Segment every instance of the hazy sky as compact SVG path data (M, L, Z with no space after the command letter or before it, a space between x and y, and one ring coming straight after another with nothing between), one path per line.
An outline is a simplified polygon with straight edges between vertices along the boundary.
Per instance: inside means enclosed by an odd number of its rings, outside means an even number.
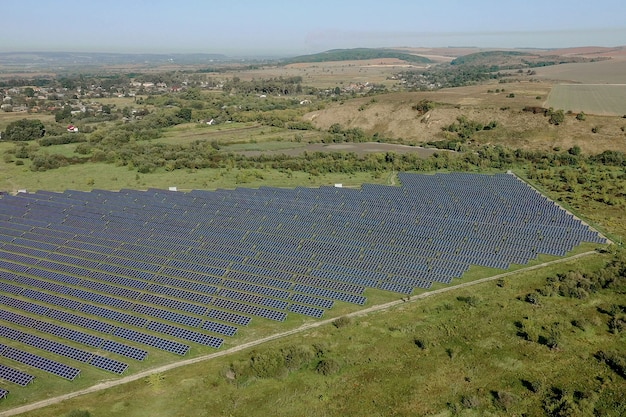
M176 53L190 52L221 53L231 55L289 55L322 51L334 48L410 46L414 47L467 46L490 47L531 47L550 48L574 46L609 46L626 45L626 2L622 0L449 0L427 1L411 0L187 0L55 0L2 0L1 10L0 51L54 51Z

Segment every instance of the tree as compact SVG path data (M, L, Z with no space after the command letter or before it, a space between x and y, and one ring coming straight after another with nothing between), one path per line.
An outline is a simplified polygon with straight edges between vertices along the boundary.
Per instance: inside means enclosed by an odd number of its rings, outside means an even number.
M42 122L37 119L23 119L10 123L7 127L2 139L9 141L25 141L34 140L44 136L45 132L45 128Z
M190 122L192 118L192 109L190 108L182 108L178 111L177 116L178 117L186 122Z
M23 91L25 96L28 97L34 97L35 92L33 88L31 87L25 87Z

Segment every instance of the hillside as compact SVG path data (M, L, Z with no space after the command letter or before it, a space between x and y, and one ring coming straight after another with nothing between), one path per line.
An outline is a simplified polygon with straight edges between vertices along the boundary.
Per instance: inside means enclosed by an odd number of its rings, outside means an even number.
M413 63L433 63L430 59L424 57L390 49L356 48L354 49L336 49L314 54L298 56L282 62L285 64L323 62L379 59L394 58Z
M591 58L575 55L544 54L512 50L497 50L495 51L482 51L461 56L451 61L451 65L466 65L494 67L494 70L503 69L531 68L549 66L568 63L587 62L594 60L607 58Z

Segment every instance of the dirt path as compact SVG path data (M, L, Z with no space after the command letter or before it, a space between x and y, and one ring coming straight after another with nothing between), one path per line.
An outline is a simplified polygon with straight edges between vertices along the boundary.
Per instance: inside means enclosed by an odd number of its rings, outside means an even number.
M0 413L0 417L16 415L41 408L83 395L96 392L120 385L180 367L228 355L278 339L332 323L337 318L333 318L306 324L294 329L272 335L233 347L229 349L151 369L119 379L105 382L77 391L5 411ZM414 296L374 306L348 314L347 317L357 317L380 311L386 310L396 306L426 298L435 295L495 280L513 275L530 271L556 264L568 262L575 259L595 254L594 250L569 257L547 262L533 266L472 281L427 292Z

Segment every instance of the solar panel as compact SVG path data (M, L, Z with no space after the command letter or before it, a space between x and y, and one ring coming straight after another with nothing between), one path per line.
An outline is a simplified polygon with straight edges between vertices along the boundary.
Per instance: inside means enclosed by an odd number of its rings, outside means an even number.
M208 317L219 320L236 324L246 326L250 323L251 319L250 317L245 316L230 312L222 311L223 310L210 309L207 314Z
M15 383L21 386L25 386L29 384L35 377L25 373L7 366L0 364L0 378L5 380L11 382Z
M125 363L118 361L105 357L98 355L94 355L92 359L90 360L89 364L96 367L118 374L122 374L129 366Z
M156 336L124 328L117 328L114 333L115 336L119 337L139 343L145 344L152 347L163 350L180 355L185 355L189 349L189 346L181 343L167 340Z
M42 370L67 379L72 380L80 373L80 370L66 365L56 361L52 360L27 352L11 347L8 347L2 352L2 356L16 361Z
M174 326L163 323L155 322L150 322L147 327L150 330L165 334L186 340L192 341L204 345L216 348L222 347L223 339L216 337Z
M101 348L102 350L110 352L119 354L133 359L140 360L140 361L144 360L148 353L147 351L113 341L107 340Z

